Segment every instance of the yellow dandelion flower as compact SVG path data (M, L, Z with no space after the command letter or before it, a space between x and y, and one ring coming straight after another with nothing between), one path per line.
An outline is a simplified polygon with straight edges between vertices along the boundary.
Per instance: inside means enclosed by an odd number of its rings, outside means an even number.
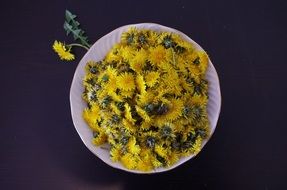
M201 77L201 72L197 66L190 64L188 67L189 75L196 83L200 83Z
M69 48L67 49L66 45L61 42L57 41L55 41L53 45L53 48L56 53L57 53L61 60L65 60L70 61L75 59L75 56L70 52L71 50L71 48Z
M138 74L136 77L136 81L137 89L139 90L140 94L142 94L146 92L146 85L144 79L142 75Z
M110 105L112 112L113 112L118 115L121 115L121 112L116 105L115 102L112 102Z
M152 65L153 64L155 66L159 66L165 62L166 62L167 56L167 52L163 46L156 46L155 48L151 48L149 49L150 51L149 58L148 58Z
M124 120L123 118L122 123L126 131L128 131L130 133L135 133L136 131L136 127L129 121L125 119Z
M191 101L191 96L192 98L191 94L187 93L183 93L185 94L182 94L180 98L181 98L185 105L186 104L188 104L186 103Z
M136 39L135 39L138 33L138 30L134 27L129 28L125 33L124 31L121 36L121 41L122 43L130 45L136 42Z
M122 59L120 55L118 54L117 53L119 46L116 46L112 48L113 49L109 51L105 58L105 61L108 63L120 62Z
M119 43L114 45L113 46L110 51L112 53L116 55L118 54L119 50L122 45L123 44Z
M87 86L84 84L83 84L85 89L85 93L82 94L82 97L86 102L95 100L96 99L96 95L95 91L94 91L92 86Z
M191 103L197 105L207 105L208 100L207 96L202 95L194 94L191 99Z
M182 88L180 85L180 80L178 75L176 71L174 70L170 70L168 73L163 76L164 85L165 83L167 90L168 88L170 92L178 96L182 95L181 94Z
M145 121L141 123L140 129L145 130L146 130L150 129L151 125L149 121L145 122L147 121Z
M117 73L116 69L112 68L113 67L108 66L105 72L103 72L103 74L99 76L100 80L103 81L104 87L103 85L105 92L106 90L107 94L110 94L108 95L114 94L115 90L116 92L117 86Z
M124 98L132 98L134 94L134 91L126 91L122 90L120 93L121 97Z
M146 111L139 107L140 106L135 106L137 112L144 120L144 121L149 123L150 121L151 123L151 118L149 116L146 112Z
M148 31L148 35L147 33L148 37L148 39L149 45L154 46L155 46L159 37L158 38L158 33L154 31Z
M181 56L178 56L177 59L177 65L176 65L181 73L183 73L183 75L187 76L189 75L188 70L188 69L185 58Z
M99 102L101 102L108 96L108 92L105 90L101 89L97 91L97 96L99 100Z
M123 101L123 97L117 94L117 93L113 91L109 91L107 92L108 94L114 101L121 102Z
M125 103L124 108L125 106L125 118L133 124L135 123L135 120L132 116L131 108L128 103Z
M139 31L136 37L136 47L148 48L149 46L149 41L148 30L143 30Z
M168 157L167 156L167 152L168 153L167 149L166 149L159 145L156 145L155 148L155 152L160 156L164 158Z
M173 94L177 96L181 96L182 94L182 87L180 85L172 87L171 85L170 87L171 82L170 84L165 86L166 90L165 89L167 95L168 94Z
M137 169L141 171L150 171L154 168L153 167L152 163L148 160L139 160L137 166L136 170Z
M119 88L126 91L134 90L136 88L134 78L135 77L131 74L126 72L122 74L117 77L117 84L118 88Z
M162 64L158 65L158 70L162 72L162 73L166 73L172 70L174 70L174 66L172 64L174 63L168 62L163 62ZM170 56L168 52L170 51L167 52L167 57L169 57Z
M165 105L167 108L167 113L159 115L157 115L153 118L153 122L155 126L163 126L170 122L169 116L170 118L171 113L168 115L170 108L171 106L172 108L172 105L170 101L164 98L162 98L160 99L161 105Z
M142 70L144 66L147 59L147 54L146 50L142 49L140 49L140 50L136 52L135 56L133 58L130 63L131 69L138 73L140 73Z
M137 73L141 73L142 71L143 66L144 66L142 62L131 61L130 65L131 69L135 71Z
M141 150L140 155L142 160L146 160L150 161L150 157L152 154L152 150L148 148L143 147Z
M173 122L174 126L174 131L178 133L180 133L184 130L185 126L187 123L185 123L186 119L179 119Z
M167 165L170 166L177 162L179 159L180 155L175 152L173 152L169 154L166 159L167 161Z
M173 38L177 45L175 48L177 49L179 47L184 49L184 53L189 53L193 51L194 51L194 49L193 45L189 42L185 40L181 39L182 38L178 35L174 36L173 37Z
M151 157L150 159L152 152L151 154L151 150L146 148L142 148L140 154L140 159L137 166L137 169L143 171L149 171L153 169L153 164L151 162Z
M86 87L93 87L95 85L96 81L96 77L92 76L94 75L88 74L84 76L83 81L83 85Z
M194 154L198 154L196 153L200 152L202 145L202 138L201 137L197 137L196 141L195 142L192 147L192 150Z
M179 78L178 74L177 73L174 69L170 70L169 69L168 73L163 76L164 82L168 87L170 87L174 88L175 86L179 86L180 81Z
M112 66L107 66L106 70L106 74L109 76L109 80L111 78L116 78L117 74L117 70L111 67Z
M92 103L94 104L90 104L92 105L91 109L91 113L92 113L94 117L98 119L99 118L98 115L100 112L100 108L98 104L96 103Z
M154 97L153 93L150 93L149 89L148 91L137 96L138 97L137 102L138 105L143 106L150 102L152 102L152 101Z
M198 56L197 52L195 51L190 53L189 53L184 56L185 59L188 64L192 64L196 65L198 63L193 63L196 59Z
M85 67L85 70L87 74L86 76L90 76L89 75L92 77L96 74L100 73L99 72L99 63L98 63L94 61L88 61Z
M171 105L170 104L169 109L166 115L165 116L169 121L173 121L179 118L182 114L183 105L183 101L180 99L172 99L171 101L170 99Z
M127 144L127 148L130 154L131 153L137 155L139 154L141 150L140 146L136 144L136 139L133 135L132 137L130 137L128 142Z
M206 53L204 52L195 52L193 53L188 55L187 57L188 63L187 67L191 77L198 83L199 83L202 77L202 75L204 75L207 69L208 65L208 57Z
M112 147L110 151L110 154L111 160L115 162L120 160L121 156L121 149L117 147Z
M108 94L112 94L112 92L115 92L117 88L116 79L117 78L110 78L108 82L106 83L104 87Z
M184 90L187 90L185 91L189 93L187 94L193 94L194 92L194 87L192 83L188 83L185 78L181 78L179 84L180 82L180 84Z
M208 61L209 59L207 54L205 53L207 52L201 51L199 52L198 53L199 60L200 62L199 67L201 71L202 74L205 74L206 71L208 66Z
M182 42L183 41L184 41L180 35L173 33L169 33L168 35L168 32L166 36L170 36L173 41L177 43L177 44Z
M147 139L147 138L151 137L155 139L156 139L156 138L158 134L157 132L150 130L149 131L142 133L143 139Z
M150 71L152 72L148 72L145 76L145 79L146 83L149 87L153 87L158 81L158 80L160 77L160 76L159 72L154 71Z
M156 117L153 119L153 124L156 126L163 126L170 121L166 118L166 116L165 115L161 115Z
M172 89L166 87L168 86L164 85L161 85L164 83L160 84L158 84L160 85L156 87L157 94L154 98L153 101L156 102L160 102L163 98L164 100L164 95L169 94L173 93L172 92Z
M187 73L188 75L187 69L185 67L185 63L181 61L183 61L183 58L180 56L176 56L174 59L174 61L172 61L172 65L174 69L178 70L179 73Z
M126 62L122 61L124 62L119 62L116 66L115 68L117 69L118 73L128 72L130 69L129 64L128 66L128 62Z
M182 136L182 140L185 141L186 141L190 133L195 136L195 134L196 134L194 125L190 124L189 125L185 125L184 131L183 129L182 132L184 135Z
M114 79L114 81L117 75L117 73L116 69L112 68L111 66L107 66L106 70L101 72L98 77L98 83L108 83L109 81Z
M109 109L101 109L100 115L103 119L109 121L107 120L111 120L113 113L111 113Z
M190 108L190 113L186 116L190 118L187 118L193 120L191 121L195 126L200 127L208 126L209 125L209 121L207 117L208 116L206 106L198 105L192 105Z
M159 44L163 44L165 39L168 38L170 39L167 43L166 45L169 45L171 48L172 44L172 38L171 40L172 33L168 32L163 32L159 34L158 41L157 43Z
M127 61L132 60L136 52L135 49L134 49L130 46L124 46L120 47L119 51L119 55L121 55L124 60Z
M110 133L108 136L108 140L107 140L110 145L114 146L118 145L114 137L112 137L114 136L110 134L115 134L117 133L112 133L108 132L109 128L106 132L106 133Z
M83 117L87 123L88 123L91 128L95 127L97 126L97 122L100 118L100 109L98 105L94 104L91 109L84 109L83 113Z
M126 168L131 169L135 169L137 165L137 162L138 160L136 156L130 153L127 153L121 157L121 162Z
M101 145L107 142L107 136L102 132L100 133L99 133L97 137L93 138L93 144L97 145Z
M151 161L155 169L156 168L161 167L163 165L155 156L151 156Z

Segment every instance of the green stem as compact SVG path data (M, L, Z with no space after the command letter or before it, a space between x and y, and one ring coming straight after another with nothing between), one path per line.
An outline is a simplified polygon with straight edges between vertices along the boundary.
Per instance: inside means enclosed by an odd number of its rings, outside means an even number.
M76 46L81 47L87 50L88 52L89 48L89 47L76 43L74 43L66 45L71 47L74 46Z

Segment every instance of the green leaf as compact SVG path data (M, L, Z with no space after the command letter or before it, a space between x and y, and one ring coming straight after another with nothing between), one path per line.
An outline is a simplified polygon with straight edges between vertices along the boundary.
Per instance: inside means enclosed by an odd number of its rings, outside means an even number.
M66 10L65 14L65 18L69 23L72 19L73 21L75 17L76 19L76 15L74 15L68 10Z
M80 31L82 30L79 29L77 29L73 31L73 36L75 41L76 40L80 38Z
M68 10L66 10L65 15L64 30L66 31L66 35L72 34L74 39L74 40L78 40L82 43L81 44L89 48L90 46L89 42L88 44L88 39L84 34L85 32L81 29L79 28L80 24L79 22L74 19L77 17L77 16L73 14Z
M66 30L66 35L69 35L72 30L72 26L70 26L65 20L64 26L65 32Z
M72 20L70 21L72 26L74 27L72 28L77 28L80 24L78 21Z
M66 12L65 17L67 22L71 25L72 25L73 28L77 28L80 24L79 22L74 19L78 16L72 14L70 11L66 10Z

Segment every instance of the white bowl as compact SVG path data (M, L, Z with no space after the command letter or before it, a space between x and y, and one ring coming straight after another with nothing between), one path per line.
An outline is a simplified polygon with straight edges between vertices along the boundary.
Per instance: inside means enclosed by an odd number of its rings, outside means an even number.
M81 139L88 149L92 152L99 158L107 164L115 168L135 173L155 173L167 171L172 169L180 165L196 155L192 155L187 157L182 157L177 163L172 166L168 168L161 167L149 172L145 172L136 170L130 170L125 168L118 162L112 162L110 158L109 153L108 146L104 147L98 147L92 144L92 139L93 137L92 132L82 117L82 113L84 109L87 105L82 98L82 94L84 90L82 82L83 78L85 74L85 66L87 62L91 60L96 61L102 60L115 43L120 42L121 34L129 28L132 27L148 29L158 31L164 31L176 33L180 35L184 39L188 41L194 45L198 49L203 50L200 46L186 35L179 31L174 29L157 24L149 23L142 23L140 24L135 24L123 26L116 29L98 40L89 50L84 56L78 65L75 72L72 83L70 91L70 98L71 112L74 125ZM206 78L209 83L209 87L208 91L209 99L207 109L211 130L212 135L216 127L220 111L221 103L221 97L219 81L217 73L213 65L209 59L209 64L208 69L206 74ZM206 144L209 139L208 139L203 142L202 147Z

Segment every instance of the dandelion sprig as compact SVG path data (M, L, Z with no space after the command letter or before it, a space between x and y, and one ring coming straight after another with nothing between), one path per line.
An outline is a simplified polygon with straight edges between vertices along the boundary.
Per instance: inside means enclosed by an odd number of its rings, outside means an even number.
M80 27L79 28L80 24L79 22L75 20L76 16L76 15L71 13L70 11L66 10L65 15L64 30L65 30L67 35L68 35L72 34L75 41L79 41L81 43L72 43L68 44L55 40L53 44L53 50L57 53L61 60L70 61L75 59L75 55L73 54L72 53L72 48L75 47L80 47L85 49L88 50L91 46L88 42L88 37L84 35L85 33Z

